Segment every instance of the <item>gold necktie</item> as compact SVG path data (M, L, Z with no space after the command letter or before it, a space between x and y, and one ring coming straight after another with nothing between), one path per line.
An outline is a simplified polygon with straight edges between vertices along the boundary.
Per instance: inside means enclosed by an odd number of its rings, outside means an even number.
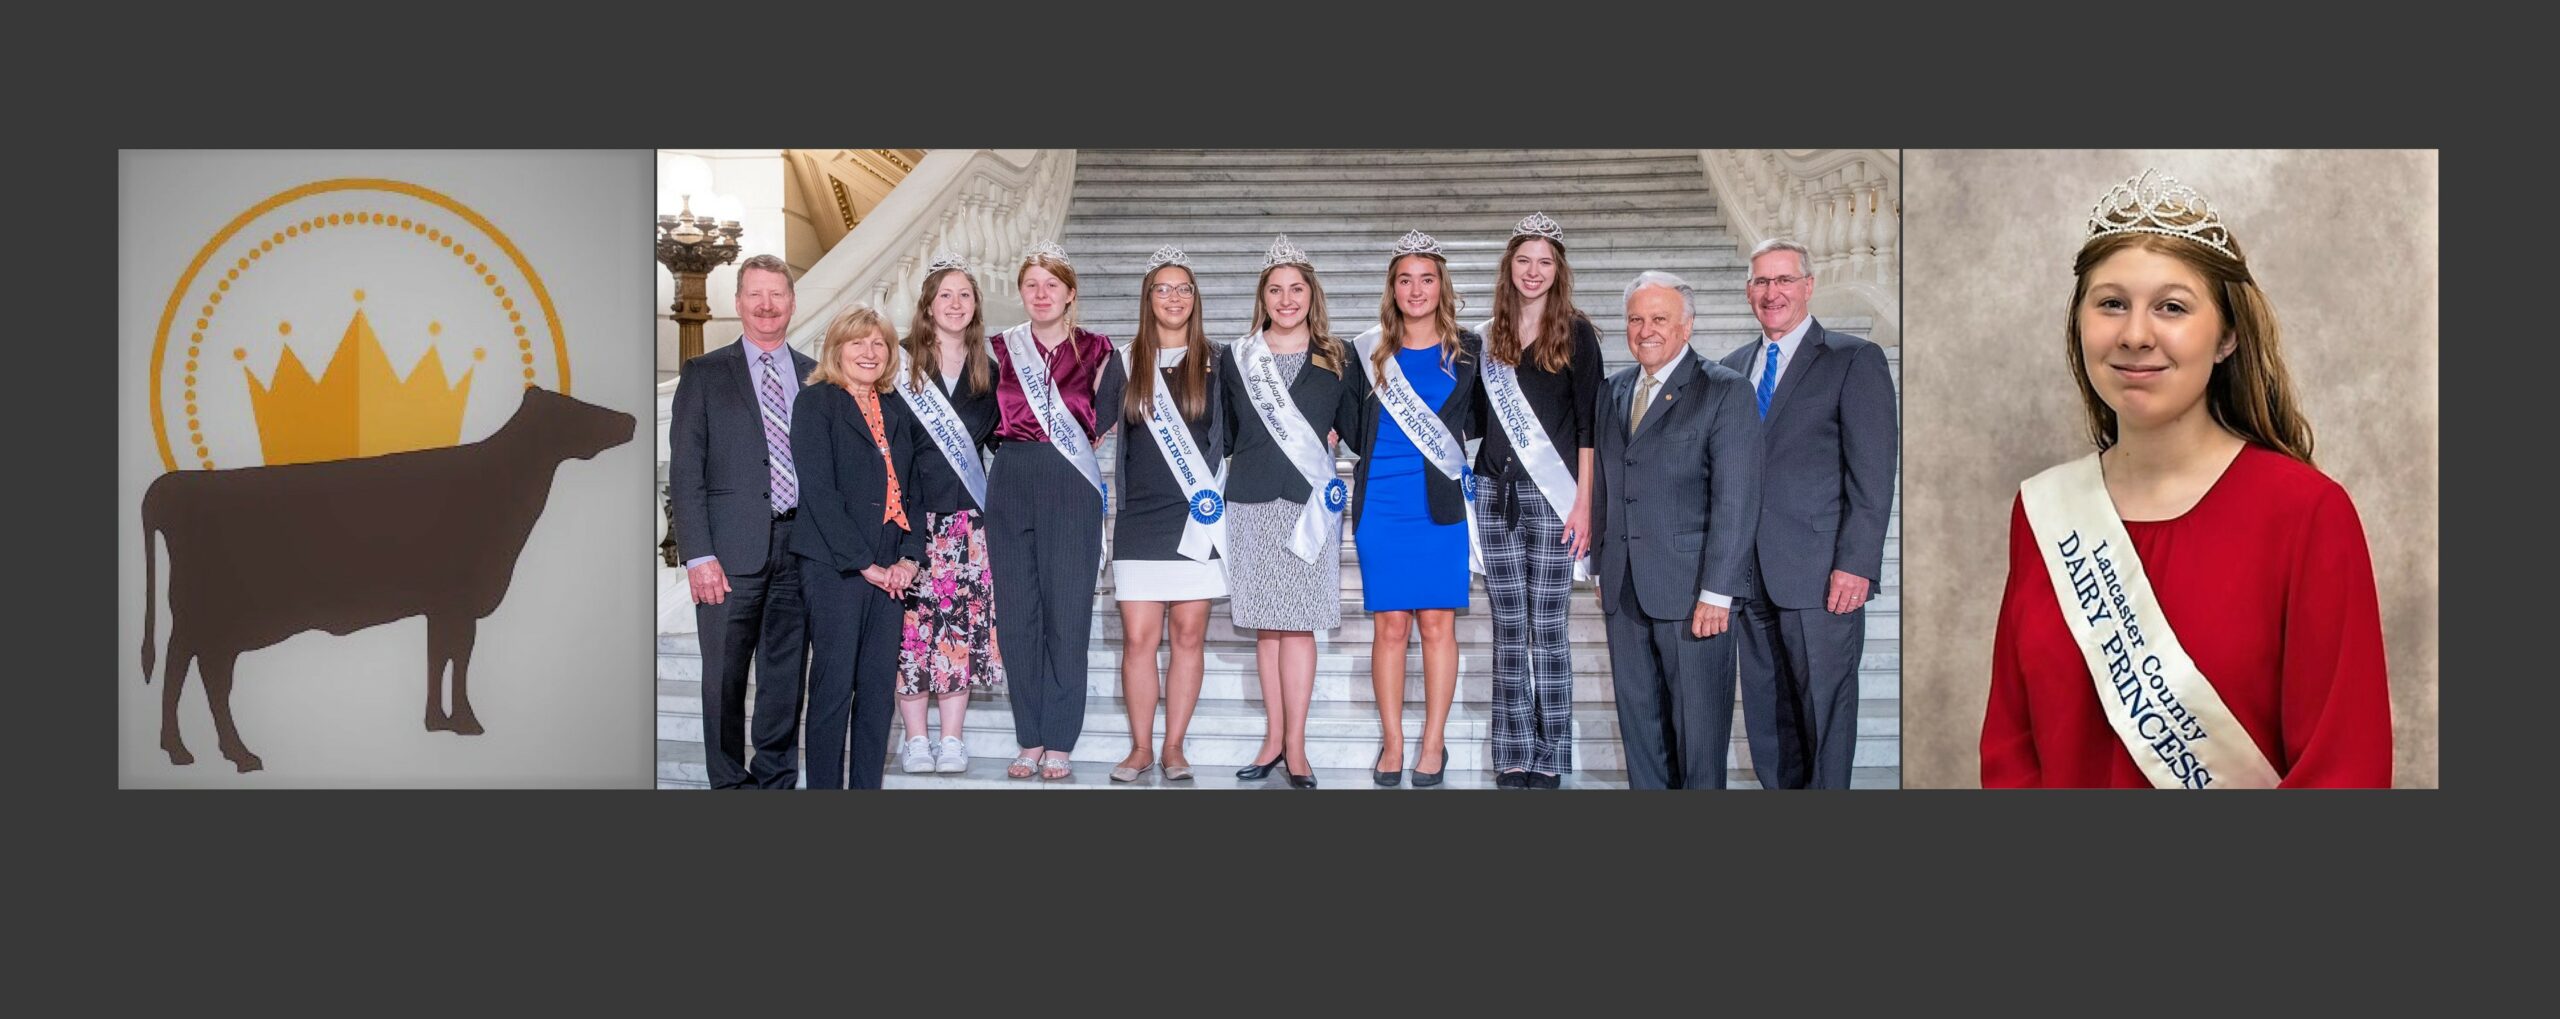
M1642 377L1635 395L1633 408L1630 419L1629 434L1630 439L1634 436L1649 407L1650 399L1655 383L1654 377L1649 373Z

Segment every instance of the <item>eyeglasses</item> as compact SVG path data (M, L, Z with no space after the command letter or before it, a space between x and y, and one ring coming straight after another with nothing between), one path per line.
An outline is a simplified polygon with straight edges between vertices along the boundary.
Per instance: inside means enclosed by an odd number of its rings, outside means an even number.
M1151 289L1152 294L1157 297L1177 296L1187 298L1192 297L1195 292L1194 287L1188 284L1156 284Z
M1780 287L1790 287L1812 277L1804 275L1783 275L1772 277L1753 277L1747 280L1747 289L1762 290L1774 285Z

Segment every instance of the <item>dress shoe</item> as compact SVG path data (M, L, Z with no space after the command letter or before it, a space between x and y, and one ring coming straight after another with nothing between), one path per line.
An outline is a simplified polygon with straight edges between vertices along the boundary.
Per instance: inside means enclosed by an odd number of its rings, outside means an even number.
M1243 780L1265 780L1273 770L1280 768L1286 753L1277 754L1269 761L1246 766L1235 771L1236 777Z

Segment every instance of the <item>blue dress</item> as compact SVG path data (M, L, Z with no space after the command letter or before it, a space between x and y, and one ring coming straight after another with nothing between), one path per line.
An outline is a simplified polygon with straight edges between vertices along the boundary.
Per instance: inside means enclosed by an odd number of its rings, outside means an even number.
M1423 474L1438 470L1431 466L1391 415L1381 414L1370 460L1360 522L1355 538L1363 587L1363 608L1369 612L1426 609L1460 609L1468 605L1470 580L1468 539L1466 523L1436 524L1431 518ZM1457 383L1440 364L1441 352L1437 347L1397 350L1398 365L1419 396L1436 411L1447 402Z

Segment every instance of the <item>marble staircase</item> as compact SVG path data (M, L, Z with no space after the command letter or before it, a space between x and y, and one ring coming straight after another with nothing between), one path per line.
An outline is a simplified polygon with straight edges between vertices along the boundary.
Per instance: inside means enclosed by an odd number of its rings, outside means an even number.
M1758 330L1741 291L1746 269L1692 151L1555 150L1086 150L1080 152L1063 244L1078 265L1080 323L1119 341L1134 332L1143 263L1161 243L1180 243L1192 260L1210 335L1220 342L1242 334L1263 254L1274 233L1287 232L1318 264L1334 333L1347 340L1376 321L1389 247L1408 228L1433 233L1445 249L1470 325L1489 313L1494 266L1517 218L1541 210L1563 224L1575 275L1576 302L1602 329L1604 359L1611 372L1630 363L1618 314L1622 286L1644 268L1672 271L1698 288L1694 348L1712 358L1753 340ZM1361 611L1357 542L1347 535L1343 546L1344 626L1321 635L1308 751L1326 788L1365 788L1381 740L1369 672L1372 627ZM1185 743L1201 779L1170 787L1234 787L1233 768L1252 762L1266 721L1250 632L1233 628L1223 599L1212 606L1203 696ZM1877 599L1868 607L1854 784L1865 789L1900 785L1900 553L1898 495ZM1624 786L1623 753L1611 691L1603 622L1586 587L1577 589L1570 629L1575 665L1576 788ZM1044 785L1108 786L1103 775L1132 745L1120 684L1120 620L1107 575L1096 587L1085 736L1075 751L1077 779ZM1448 728L1451 788L1489 787L1491 615L1478 579L1470 607L1458 616L1459 690ZM658 638L659 782L668 787L702 786L698 649L691 632ZM892 762L887 783L896 787L1043 786L1001 774L1014 749L1010 709L1001 692L973 697L965 728L974 763L965 775L902 775ZM1423 702L1420 650L1408 646L1403 719L1407 768L1417 760ZM1735 787L1755 786L1738 711L1729 766ZM1866 321L1824 319L1826 326L1861 333ZM1168 785L1153 771L1137 787ZM1898 349L1886 348L1898 381Z

